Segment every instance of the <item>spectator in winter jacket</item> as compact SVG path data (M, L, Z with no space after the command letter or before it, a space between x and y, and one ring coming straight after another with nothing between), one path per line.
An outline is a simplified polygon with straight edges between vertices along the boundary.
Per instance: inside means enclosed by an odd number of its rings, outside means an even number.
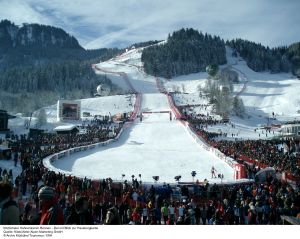
M206 225L207 211L206 206L203 205L200 211L200 216L202 220L202 224L205 225Z
M135 225L137 225L141 224L141 218L140 213L139 213L137 208L135 208L132 214L132 221L133 221Z
M136 191L134 191L131 196L134 201L137 202L139 195Z
M94 224L92 215L91 214L88 209L88 199L84 197L81 197L77 199L75 203L75 211L74 209L71 214L68 218L67 217L66 224L85 225L92 225Z
M105 224L108 225L121 225L121 221L118 211L116 207L113 206L109 208L106 214Z
M187 212L189 217L190 217L190 221L191 225L195 225L196 222L195 217L195 212L193 208L192 207L188 207L187 205L187 210L188 208Z
M170 222L171 225L173 225L175 221L175 208L174 203L170 205L169 204L168 210Z
M168 215L168 208L166 202L162 208L161 206L161 213L163 217L164 221L164 224L167 225Z
M152 210L154 210L155 220L155 224L161 225L161 218L162 216L161 211L159 207L156 207Z
M200 206L199 208L198 204L194 210L195 214L196 225L200 225L201 211Z
M58 203L56 198L55 197L55 189L47 186L45 186L40 189L38 193L38 197L39 199L41 212L40 225L63 225L64 223L63 211L62 210Z
M256 223L256 214L257 214L255 206L254 207L253 203L252 201L249 205L250 208L248 210L248 223L251 225L255 225Z
M147 221L147 219L149 215L149 211L146 205L145 205L142 211L143 224L145 225Z
M11 196L12 192L12 186L8 183L1 182L0 185L0 225L16 225L20 224L19 217L19 210L17 206L17 203L13 200Z

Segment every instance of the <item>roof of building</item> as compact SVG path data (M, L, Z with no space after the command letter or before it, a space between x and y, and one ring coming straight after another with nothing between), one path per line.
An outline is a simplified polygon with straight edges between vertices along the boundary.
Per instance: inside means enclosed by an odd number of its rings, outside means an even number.
M78 129L76 125L60 125L62 126L57 126L55 129L54 127L54 131L70 131L76 128L77 129Z
M8 114L6 110L0 110L0 115L3 116L7 117L9 119L15 118L17 117L9 114L9 112Z

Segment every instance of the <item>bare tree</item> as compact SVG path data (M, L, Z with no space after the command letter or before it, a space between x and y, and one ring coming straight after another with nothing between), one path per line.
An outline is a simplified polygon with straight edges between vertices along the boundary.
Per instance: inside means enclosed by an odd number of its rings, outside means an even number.
M37 117L37 121L36 125L38 128L46 124L47 122L47 116L44 108L43 108L39 110L38 113Z

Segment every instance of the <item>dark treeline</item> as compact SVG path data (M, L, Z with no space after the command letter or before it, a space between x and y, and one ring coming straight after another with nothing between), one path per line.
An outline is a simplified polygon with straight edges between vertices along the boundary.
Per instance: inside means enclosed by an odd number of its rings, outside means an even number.
M50 104L54 104L58 99L67 99L92 97L98 84L105 84L111 87L111 93L115 93L119 91L117 87L113 85L109 79L104 76L96 75L91 68L91 64L109 59L122 51L116 48L110 49L106 49L86 50L79 45L77 39L67 33L63 30L55 27L36 24L25 24L18 26L7 20L0 21L0 108L16 113L17 112L29 113L39 108Z
M210 64L214 64L218 65L226 63L225 44L219 37L201 33L193 29L181 29L168 36L167 42L163 44L149 47L145 49L142 54L142 61L144 64L144 68L146 73L153 75L169 78L180 75L194 73L201 71L205 71L206 66Z
M225 46L224 41L218 37L204 34L193 29L181 29L168 36L167 43L153 46L144 49L142 56L145 71L149 74L169 78L181 75L205 71L206 65L218 65L226 63ZM257 72L267 71L272 73L291 72L300 78L300 43L295 43L289 46L285 46L273 48L266 47L260 44L245 40L239 39L234 40L228 41L225 43L234 50L234 56L239 55L246 60L248 66L252 69Z
M120 89L116 86L112 84L110 80L105 76L101 75L96 75L92 69L90 64L108 59L115 55L118 51L114 50L110 51L104 50L101 56L101 50L99 50L98 57L83 61L75 60L68 60L60 62L50 61L46 64L34 66L21 66L6 68L0 70L0 108L13 113L22 112L27 114L42 107L55 103L59 99L76 99L92 97L96 91L97 84L105 84L110 87L111 94L120 93Z
M293 44L288 47L285 46L273 48L266 47L260 44L245 40L240 39L237 39L226 42L230 47L234 49L234 56L237 53L246 60L248 66L252 69L257 72L265 71L269 71L272 73L291 72L295 75L300 76L300 43Z
M65 61L67 62L48 64L43 66L27 67L20 68L20 67L6 69L1 71L0 76L0 89L4 89L8 92L13 93L27 92L32 93L39 91L51 91L49 90L57 91L63 94L73 90L80 90L84 92L89 92L95 91L95 87L100 83L104 83L109 84L109 80L103 76L99 76L94 73L91 67L91 65L84 62L74 61Z
M300 42L298 42L290 45L287 50L287 55L292 65L292 70L293 74L300 78Z
M18 66L36 66L56 62L54 63L63 62L69 60L81 60L81 61L93 59L100 57L110 58L121 51L115 48L113 49L105 49L86 50L80 46L76 38L70 35L63 30L55 27L36 24L24 24L20 27L7 20L2 20L0 23L0 69L8 68Z
M247 65L252 69L257 72L264 71L271 71L272 73L285 72L290 72L290 63L286 55L287 47L280 47L271 49L260 44L259 44L245 40L239 39L230 41L226 43L231 47L237 52L247 61Z
M130 46L129 48L135 47L136 48L145 47L156 44L162 41L156 40L151 40L153 41L148 41L144 42L136 43Z
M106 77L102 75L96 75L93 71L89 62L71 61L65 61L67 62L49 64L41 66L5 69L0 71L0 108L16 113L17 112L30 113L39 108L55 103L59 99L74 99L92 97L96 91L96 87L100 84L105 84L109 86L112 94L119 93L119 89Z

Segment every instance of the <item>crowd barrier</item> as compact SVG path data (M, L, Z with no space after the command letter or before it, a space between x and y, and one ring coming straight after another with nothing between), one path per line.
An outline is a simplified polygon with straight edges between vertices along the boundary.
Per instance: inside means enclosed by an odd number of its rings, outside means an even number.
M220 159L225 162L231 167L235 169L235 165L238 163L235 160L229 157L228 157L223 153L217 149L213 147L204 140L196 131L193 126L192 126L188 123L185 124L186 128L189 133L201 147L202 147L208 151L212 152Z
M228 164L230 167L235 168L235 165L238 163L232 159L233 158L228 157L217 149L213 147L204 140L197 132L194 128L194 127L190 125L187 121L181 121L185 126L187 130L190 134L195 140L201 146L208 151L209 151L213 152L216 156ZM169 93L168 96L168 98L169 104L177 119L182 119L184 118L182 114L175 105L172 97Z
M43 162L44 166L53 171L56 171L56 168L51 164L53 163L57 160L62 159L75 153L90 150L96 148L105 146L109 144L118 140L123 131L123 126L115 138L107 140L107 141L95 143L93 144L82 146L80 146L64 150L57 153L55 153L43 159ZM124 124L128 124L127 122Z
M107 145L112 142L117 141L122 133L124 127L126 128L135 120L137 115L140 110L141 102L141 94L137 93L136 95L136 99L134 107L134 110L131 115L129 119L130 122L126 122L117 135L114 139L110 139L106 141L93 144L89 145L81 146L65 150L62 151L51 155L43 159L43 163L47 168L51 168L54 172L56 168L52 166L52 163L56 160L61 159L70 155L74 153L88 150Z
M257 165L258 167L263 169L264 168L269 167L268 165L264 164L261 163L256 160L254 160L244 155L240 155L239 158L240 160L245 161L249 163Z
M95 143L93 144L82 146L77 147L65 150L62 151L51 155L43 159L43 164L48 168L54 171L57 171L57 169L51 165L56 160L64 158L72 154L79 152L104 146L110 144L110 143L118 140L123 131L124 126L126 129L136 118L141 106L141 94L136 92L132 85L131 84L125 72L113 72L105 70L99 68L95 65L92 65L93 68L102 71L110 73L118 74L124 78L128 85L135 93L136 98L134 106L134 109L129 119L130 122L126 122L121 129L115 138L107 140L107 141Z
M172 111L143 111L142 114L152 114L155 113L153 114L158 113L169 113Z
M136 118L139 111L140 111L141 105L142 97L140 93L136 93L135 96L136 94L136 100L134 105L134 109L129 119L129 120L133 122Z
M129 122L126 122L117 135L114 139L110 139L106 141L84 146L81 146L65 150L62 151L51 155L43 159L43 163L46 167L52 169L50 170L56 171L56 168L52 166L52 163L57 160L68 156L75 153L104 146L109 144L110 143L118 140L123 131L123 128L128 126L131 123ZM136 92L128 78L125 72L113 72L101 69L95 65L92 65L93 68L104 72L117 74L123 77L132 91L135 92L136 100L134 105L134 109L129 119L129 121L134 121L140 109L141 105L141 94Z
M186 121L182 121L184 118L185 120L185 118L175 105L174 101L171 95L170 94L166 94L167 96L169 105L174 114L177 119L181 120L181 121L185 126Z
M175 105L174 101L172 97L166 90L159 79L156 76L156 85L159 91L167 96L169 105L176 118L180 120L198 144L199 144L208 151L212 152L219 158L227 163L231 167L235 169L240 166L235 160L225 155L217 149L212 146L206 142L188 122L181 120L185 118ZM92 68L103 72L117 74L123 77L130 89L135 93L136 97L136 101L134 107L134 111L130 117L130 121L134 121L140 109L141 103L141 94L137 93L137 92L132 85L128 78L127 74L123 72L114 72L106 70L100 68L96 65L92 65ZM254 163L261 168L267 167L267 165L259 163L259 162L243 155L240 155L239 159L250 163ZM289 173L285 173L285 178L292 181L299 180L300 177L296 177ZM245 87L246 83L244 86ZM143 112L146 113L148 112Z
M212 152L219 158L225 162L231 167L234 169L237 167L235 167L238 163L231 158L226 156L221 152L217 149L208 144L196 131L188 122L184 120L185 118L183 115L176 106L174 102L174 100L171 94L167 93L165 89L162 85L160 80L156 77L156 85L160 93L162 93L166 95L167 96L169 105L176 118L180 120L181 122L186 128L189 133L200 146L207 150Z
M163 85L162 84L159 78L157 77L155 78L156 82L156 86L160 93L167 94L167 92Z
M260 168L262 169L268 167L269 167L269 165L263 164L256 160L254 160L244 155L240 155L239 158L241 160L247 162L251 164L255 164L256 165ZM292 173L288 172L283 172L282 175L282 179L285 180L289 181L290 182L298 182L300 181L300 177L294 176Z
M99 67L95 64L92 64L92 68L95 70L101 71L107 73L116 74L122 77L125 81L130 90L135 94L136 98L135 104L134 105L134 109L130 117L130 121L134 121L136 119L137 115L140 110L141 104L141 94L137 92L128 78L127 74L124 72L117 72L111 71L104 69L103 69Z
M196 141L198 143L204 148L208 151L210 151L214 153L217 157L224 161L231 167L235 170L235 177L237 178L242 178L246 175L244 173L240 173L245 169L237 171L236 168L241 168L241 164L239 164L233 159L227 156L217 149L205 141L205 139L198 134L194 127L189 124L188 122L181 120L181 121L188 131ZM177 119L183 119L184 117L175 105L174 101L171 95L167 93L166 93L170 107L175 115ZM261 168L265 168L270 166L263 164L244 155L242 155L238 158L241 160L250 163L254 164L253 163ZM291 173L289 172L285 172L284 177L284 179L290 182L298 182L300 181L300 177L295 176ZM236 175L240 175L238 176L236 177Z
M122 77L123 77L123 78L131 91L132 92L135 94L137 94L137 92L133 86L128 78L127 74L124 72L117 72L111 71L104 69L103 69L99 67L96 64L92 64L92 67L94 70L101 71L105 73L117 74L118 75Z
M134 88L132 84L128 78L127 74L124 72L120 72L116 73L118 74L123 77L123 78L133 93L134 91L135 95L137 92L135 88Z

